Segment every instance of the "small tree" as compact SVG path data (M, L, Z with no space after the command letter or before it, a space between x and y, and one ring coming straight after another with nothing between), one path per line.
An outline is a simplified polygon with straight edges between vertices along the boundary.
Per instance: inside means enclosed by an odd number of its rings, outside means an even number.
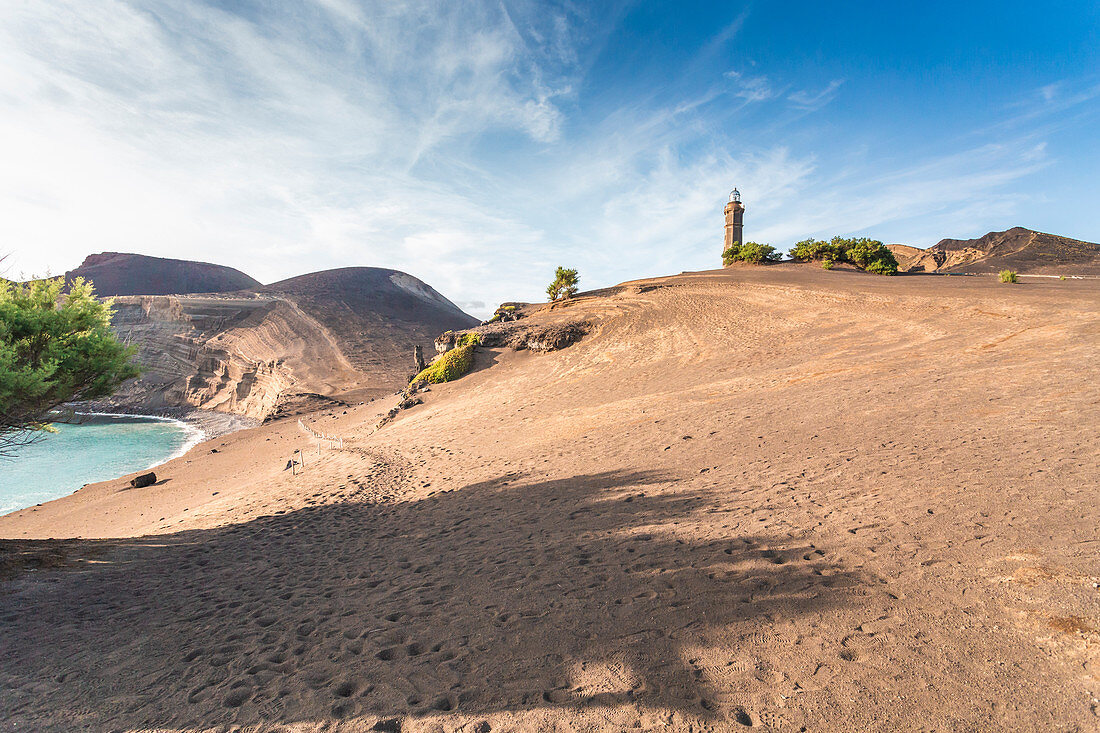
M575 295L578 291L579 276L577 270L558 267L555 273L555 278L546 291L551 302L558 301Z
M109 302L96 300L91 283L76 278L67 294L62 295L63 278L55 278L20 284L0 280L0 455L10 455L20 446L33 441L48 424L48 412L66 402L108 396L125 380L138 376L139 370L130 360L136 350L119 343L109 328L112 312Z

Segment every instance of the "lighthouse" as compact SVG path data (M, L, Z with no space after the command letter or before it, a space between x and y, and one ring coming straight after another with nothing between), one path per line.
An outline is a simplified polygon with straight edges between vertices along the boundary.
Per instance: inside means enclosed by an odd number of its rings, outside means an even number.
M734 188L729 197L729 201L725 207L725 236L723 252L729 249L736 244L739 245L744 244L743 233L743 219L744 209L738 189Z

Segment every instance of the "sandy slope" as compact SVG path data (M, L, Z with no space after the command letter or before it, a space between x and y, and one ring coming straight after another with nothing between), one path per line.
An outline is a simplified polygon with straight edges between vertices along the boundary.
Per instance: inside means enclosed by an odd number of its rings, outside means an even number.
M1100 689L1100 512L1094 495L1100 468L1100 287L1088 280L1001 286L991 278L881 277L782 265L636 282L531 319L586 318L597 330L577 345L547 355L483 349L476 373L424 395L425 401L379 431L372 428L392 399L312 418L314 428L346 436L345 450L325 452L297 478L282 470L291 449L307 442L293 419L220 438L163 468L167 482L143 491L102 483L54 503L0 518L0 536L135 536L131 539L60 543L71 568L20 576L0 596L0 716L15 730L200 729L236 725L285 730L740 730L1096 730Z

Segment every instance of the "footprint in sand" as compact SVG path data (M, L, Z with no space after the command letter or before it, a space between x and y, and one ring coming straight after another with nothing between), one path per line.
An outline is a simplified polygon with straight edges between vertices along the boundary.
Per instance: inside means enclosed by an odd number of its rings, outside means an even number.
M545 701L552 704L563 704L568 702L573 698L568 690L569 689L559 688L561 689L548 690L543 692L542 696Z
M379 651L376 655L377 658L383 661L392 661L398 658L401 654L402 650L398 647L389 647Z
M742 726L751 727L754 725L753 717L743 708L739 707L732 710L732 716L735 721Z
M249 700L252 696L252 690L248 688L242 687L231 691L224 699L222 704L226 707L233 708L239 707Z
M333 693L340 698L346 698L351 697L359 691L360 685L356 680L346 680L336 685L333 689Z

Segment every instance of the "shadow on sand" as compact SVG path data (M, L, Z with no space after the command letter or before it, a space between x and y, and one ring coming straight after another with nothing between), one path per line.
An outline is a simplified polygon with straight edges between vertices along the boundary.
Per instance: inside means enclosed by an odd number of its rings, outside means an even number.
M841 604L861 579L827 561L814 547L775 538L735 535L700 541L689 534L707 499L691 492L666 490L673 477L647 472L611 472L532 482L515 475L400 504L334 504L222 528L120 542L102 558L110 563L64 575L48 589L10 586L0 601L0 658L5 658L0 718L40 729L72 726L189 728L376 717L380 720L456 713L479 715L552 706L632 706L639 710L677 710L700 719L731 715L693 656L715 639L736 648L737 629L765 632L780 620Z

